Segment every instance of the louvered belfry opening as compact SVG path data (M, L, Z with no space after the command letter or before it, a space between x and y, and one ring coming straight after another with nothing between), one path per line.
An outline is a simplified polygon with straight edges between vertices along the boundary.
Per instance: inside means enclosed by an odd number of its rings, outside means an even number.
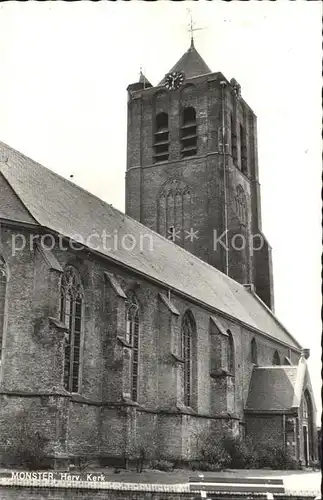
M154 142L154 163L165 161L167 161L169 157L169 135L168 114L164 112L160 112L156 117L155 125Z
M182 158L197 155L197 135L196 112L193 107L186 107L183 111L182 117L181 136L181 154Z

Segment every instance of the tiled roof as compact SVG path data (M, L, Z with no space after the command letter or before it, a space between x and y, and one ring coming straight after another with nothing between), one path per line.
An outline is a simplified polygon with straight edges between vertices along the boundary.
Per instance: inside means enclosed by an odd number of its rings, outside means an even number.
M190 47L178 61L171 69L168 73L175 71L182 71L187 79L206 74L212 73L211 69L207 65L196 49L193 43ZM164 79L159 83L159 85L163 83Z
M246 406L246 410L269 411L289 410L295 406L295 393L297 390L297 380L299 377L300 365L297 366L282 366L260 367L255 367L252 374L247 402Z
M41 225L69 238L76 239L76 235L81 235L86 246L146 276L165 284L169 288L180 292L216 310L220 311L299 350L300 346L261 301L235 281L180 247L122 213L100 199L4 144L0 142L0 159L2 150L9 157L6 163L0 161L0 171L18 197L34 219ZM0 219L15 219L22 222L27 222L19 211L10 216L7 208L3 211L0 205ZM104 241L103 235L117 235L118 244L114 246L115 239L111 237ZM89 235L98 235L89 240Z

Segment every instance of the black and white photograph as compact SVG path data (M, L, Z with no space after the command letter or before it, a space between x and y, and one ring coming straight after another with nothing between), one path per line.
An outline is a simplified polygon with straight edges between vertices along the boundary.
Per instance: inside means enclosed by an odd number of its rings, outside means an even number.
M235 0L29 1L0 1L0 500L102 500L321 499L321 462L322 458L321 267L322 113L321 92L322 2L299 0Z

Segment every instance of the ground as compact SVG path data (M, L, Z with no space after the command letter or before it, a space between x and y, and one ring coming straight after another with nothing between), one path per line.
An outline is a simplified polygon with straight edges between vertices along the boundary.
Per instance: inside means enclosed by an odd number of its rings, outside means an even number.
M176 470L171 472L149 471L145 471L139 474L133 471L122 471L116 474L113 469L106 468L102 469L93 469L93 472L104 472L107 481L143 483L183 484L188 482L189 477L195 477L201 473L206 477L238 477L245 478L249 477L276 478L282 478L284 483L286 493L296 495L313 493L319 496L321 489L321 472L309 470L295 471L291 471L261 470L257 469L245 470L229 470L218 472L208 472L181 470ZM91 471L90 467L86 472Z

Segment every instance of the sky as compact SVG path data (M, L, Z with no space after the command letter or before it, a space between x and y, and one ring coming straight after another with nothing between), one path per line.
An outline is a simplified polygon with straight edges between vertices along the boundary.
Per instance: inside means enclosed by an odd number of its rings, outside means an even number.
M0 140L67 178L73 175L73 181L124 212L126 153L127 85L138 81L140 66L152 84L156 85L189 47L189 6L197 27L205 28L195 32L195 46L213 72L221 71L229 80L233 77L240 83L243 97L258 117L259 172L261 187L263 230L273 248L273 261L276 315L303 346L311 349L309 366L319 414L321 410L320 400L321 282L321 56L321 2L279 0L279 2L200 1L172 2L165 0L147 2L137 1L128 2L5 2L0 7Z

